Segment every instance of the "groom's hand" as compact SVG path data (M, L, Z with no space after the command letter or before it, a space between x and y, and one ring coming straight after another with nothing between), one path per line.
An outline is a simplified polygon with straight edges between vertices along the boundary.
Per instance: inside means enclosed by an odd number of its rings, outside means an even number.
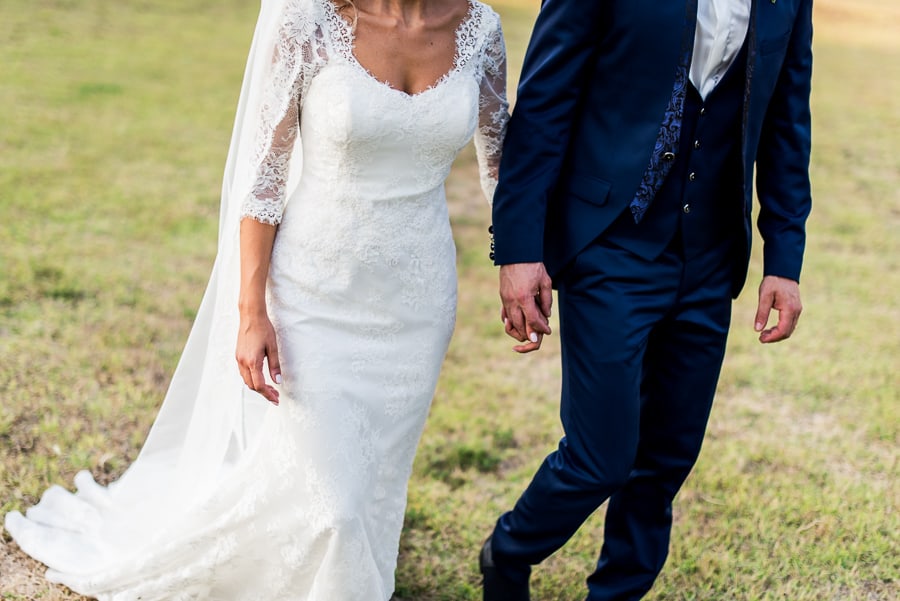
M769 343L776 342L789 338L797 325L802 309L799 286L796 281L776 276L765 276L761 283L759 291L759 303L755 321L755 330L761 333L759 338L762 343ZM774 327L765 329L771 312L774 308L778 313L778 321Z
M543 336L551 334L548 318L551 314L552 300L552 283L543 263L519 263L500 266L499 272L502 307L501 315L507 335L523 343L512 348L521 354L540 349Z

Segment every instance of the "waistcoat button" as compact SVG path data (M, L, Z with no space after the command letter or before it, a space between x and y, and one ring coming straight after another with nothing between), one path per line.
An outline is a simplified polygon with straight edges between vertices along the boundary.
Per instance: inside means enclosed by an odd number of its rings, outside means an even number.
M667 161L673 161L675 158L675 154L672 152L665 152L662 156L663 159Z
M685 214L689 214L691 210L690 204L685 204L683 207L683 211Z

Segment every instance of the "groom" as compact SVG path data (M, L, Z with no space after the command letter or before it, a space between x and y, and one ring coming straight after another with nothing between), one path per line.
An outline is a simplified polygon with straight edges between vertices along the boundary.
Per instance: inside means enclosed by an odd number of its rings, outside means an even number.
M527 601L529 570L563 545L593 511L609 499L598 566L587 580L589 601L635 600L647 593L667 558L673 499L698 457L724 354L732 301L744 285L750 252L753 168L759 202L758 227L764 241L764 269L754 326L764 344L789 338L801 311L798 282L805 242L805 223L811 205L808 166L810 148L811 0L685 0L668 2L585 0L544 0L529 46L503 156L493 210L494 260L500 267L500 288L506 332L519 341L517 352L535 351L550 331L551 283L558 289L562 358L561 420L566 432L511 511L502 515L480 555L485 601ZM772 309L778 313L777 325L766 327Z

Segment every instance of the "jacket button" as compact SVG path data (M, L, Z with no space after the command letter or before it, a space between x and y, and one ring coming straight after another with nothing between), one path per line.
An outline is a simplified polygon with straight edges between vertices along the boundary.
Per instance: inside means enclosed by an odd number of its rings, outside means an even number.
M662 156L663 159L667 161L673 161L675 158L675 154L672 152L665 152Z
M692 180L692 182L696 180L696 174L695 172L691 172L688 177L691 182Z
M685 204L683 207L683 213L688 214L692 211L691 210L690 204Z
M496 260L495 259L495 253L493 252L492 251L489 255L489 259L492 261Z
M700 111L699 112L701 116L705 115L706 111L705 107L701 107Z
M694 149L699 149L700 147L700 141L696 139L693 145Z

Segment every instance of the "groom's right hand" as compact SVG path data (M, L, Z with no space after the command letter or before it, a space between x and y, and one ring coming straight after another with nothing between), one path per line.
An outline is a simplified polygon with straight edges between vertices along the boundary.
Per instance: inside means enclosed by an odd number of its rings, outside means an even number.
M501 317L507 334L523 344L514 346L513 350L520 353L528 353L539 349L544 335L551 334L548 318L550 317L552 305L552 283L543 263L519 263L502 265L499 272L500 282L500 295L502 303Z

